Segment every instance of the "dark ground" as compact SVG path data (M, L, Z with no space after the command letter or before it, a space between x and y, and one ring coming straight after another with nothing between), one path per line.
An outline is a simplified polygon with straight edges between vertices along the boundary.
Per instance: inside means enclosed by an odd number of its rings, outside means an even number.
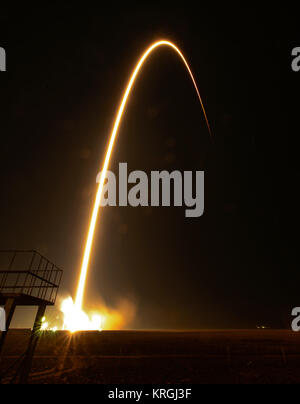
M93 383L108 384L112 383L147 384L182 383L189 384L224 383L300 383L300 335L287 331L262 330L233 331L160 332L156 331L84 332L71 336L67 332L44 333L39 343L33 362L29 383ZM1 364L2 382L9 383L16 370L16 366L7 371L25 351L30 331L12 330L8 335Z

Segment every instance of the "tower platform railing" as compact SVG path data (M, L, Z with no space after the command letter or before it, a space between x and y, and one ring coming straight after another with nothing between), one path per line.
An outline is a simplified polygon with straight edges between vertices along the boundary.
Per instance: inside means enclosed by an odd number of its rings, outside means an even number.
M30 339L20 370L19 382L23 384L27 382L35 349L39 338L39 334L47 306L51 306L55 305L56 300L62 277L63 271L45 257L36 251L32 250L0 250L0 306L4 306L5 320L5 330L0 333L0 361L4 344L15 310L17 306L37 306L38 308ZM0 385L2 376L0 372Z
M61 280L63 271L49 260L36 251L32 250L27 251L21 250L0 250L0 305L4 305L6 300L10 297L15 299L17 305L31 306L43 304L48 305L54 305L56 301L57 295Z

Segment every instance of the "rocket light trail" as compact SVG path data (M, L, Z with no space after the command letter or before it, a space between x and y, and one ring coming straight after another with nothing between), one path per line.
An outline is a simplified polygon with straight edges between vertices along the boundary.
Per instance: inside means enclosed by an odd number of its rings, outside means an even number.
M212 132L208 120L204 106L195 80L191 70L185 58L179 49L172 43L166 40L162 40L154 43L148 48L139 60L131 76L124 93L116 117L106 153L98 188L95 200L87 237L81 268L73 313L74 317L74 311L82 314L82 308L85 288L89 265L91 252L100 205L105 181L115 141L126 106L133 86L140 71L147 59L153 51L162 46L166 46L171 48L179 55L185 66L191 78L201 105L210 135L212 136ZM82 329L79 323L78 325L78 329ZM73 329L76 328L73 321Z

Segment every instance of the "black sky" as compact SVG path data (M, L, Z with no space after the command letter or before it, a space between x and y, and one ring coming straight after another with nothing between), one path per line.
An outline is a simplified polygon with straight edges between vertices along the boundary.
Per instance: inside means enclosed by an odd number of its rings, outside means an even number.
M138 7L103 9L85 5L80 9L69 5L30 7L0 18L2 30L0 43L7 51L7 72L1 74L1 217L0 248L38 249L64 270L63 292L74 293L87 226L95 191L95 178L101 164L116 109L129 75L139 55L153 40L167 38L177 43L189 60L207 109L215 140L211 142L191 83L182 65L170 50L159 50L147 64L135 88L116 146L111 168L115 171L119 162L128 162L130 170L205 170L205 214L202 218L189 220L184 217L184 209L151 208L108 208L103 211L94 246L88 287L87 304L100 295L113 307L120 298L127 297L135 302L138 313L132 326L136 328L201 328L254 327L261 324L273 327L289 327L291 308L300 305L298 255L299 202L298 112L300 75L291 71L291 50L300 44L292 16L282 10L263 11L250 9L209 11L175 6L171 9L144 4Z

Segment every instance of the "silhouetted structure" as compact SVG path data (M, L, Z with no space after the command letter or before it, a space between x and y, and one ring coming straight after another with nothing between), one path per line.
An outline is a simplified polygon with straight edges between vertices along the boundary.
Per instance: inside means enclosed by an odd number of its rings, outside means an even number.
M62 276L62 270L42 255L35 251L8 250L4 251L0 251L0 305L4 306L6 314L6 331L1 333L0 344L0 355L2 350L4 343L16 306L38 306L38 309L29 345L20 379L21 382L26 382L32 358L38 338L38 333L41 327L42 321L47 306L53 306L55 303Z

